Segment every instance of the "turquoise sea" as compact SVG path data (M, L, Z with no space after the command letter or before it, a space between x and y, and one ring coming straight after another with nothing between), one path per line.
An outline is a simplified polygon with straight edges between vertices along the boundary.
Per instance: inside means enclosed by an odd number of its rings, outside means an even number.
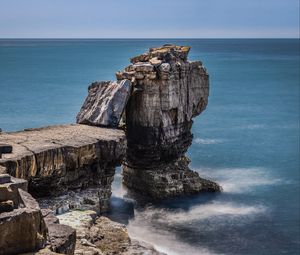
M170 254L299 254L299 80L299 39L136 39L34 40L28 39L24 40L0 39L0 128L7 131L54 124L75 122L75 117L87 94L87 87L92 81L114 79L114 73L129 64L129 58L144 52L147 48L169 43L192 46L189 59L202 60L210 75L210 94L208 107L205 112L195 119L193 129L194 139L188 153L192 161L191 167L202 175L218 182L223 186L224 192L218 195L206 194L167 200L156 203L137 201L130 197L121 186L121 176L119 168L115 178L110 217L126 224L131 235L154 244L157 248Z

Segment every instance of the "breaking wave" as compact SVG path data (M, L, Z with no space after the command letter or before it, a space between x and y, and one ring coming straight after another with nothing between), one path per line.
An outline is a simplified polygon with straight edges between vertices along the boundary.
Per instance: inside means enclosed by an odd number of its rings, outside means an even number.
M270 185L278 185L283 183L287 183L288 181L278 178L270 176L269 172L264 168L227 168L223 169L201 169L198 171L201 176L209 178L212 178L218 182L223 188L224 192L235 193L241 193L248 192L259 186Z
M155 245L157 249L168 254L178 255L181 254L219 254L214 251L206 247L196 247L182 241L168 229L177 225L184 224L184 225L196 222L194 226L200 229L203 227L203 230L208 231L206 227L206 220L211 219L216 223L216 219L218 222L227 221L226 219L239 220L242 216L246 222L250 221L252 217L265 212L266 208L262 205L256 206L241 205L232 203L213 202L211 203L198 205L193 207L186 211L181 209L175 210L162 208L148 207L141 211L136 211L134 219L130 220L128 227L129 234L134 238L142 240ZM217 231L217 228L223 224L214 224L212 231Z
M225 140L219 139L207 139L199 138L195 138L194 141L194 143L199 144L203 144L207 145L212 144L219 144L223 142Z

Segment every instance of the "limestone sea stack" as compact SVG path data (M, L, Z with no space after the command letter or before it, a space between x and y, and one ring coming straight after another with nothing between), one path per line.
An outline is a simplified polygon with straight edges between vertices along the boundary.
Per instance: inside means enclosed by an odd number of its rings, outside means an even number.
M190 160L184 155L192 142L193 136L191 132L193 118L199 115L207 107L209 91L209 76L205 68L200 61L188 61L187 59L190 47L186 46L165 45L159 48L152 48L146 53L131 59L132 64L116 74L117 80L130 79L133 85L133 91L126 106L126 127L127 147L126 158L123 165L123 181L128 187L156 198L161 198L185 194L190 194L205 191L221 191L220 186L214 182L200 178L197 172L190 170L188 166Z

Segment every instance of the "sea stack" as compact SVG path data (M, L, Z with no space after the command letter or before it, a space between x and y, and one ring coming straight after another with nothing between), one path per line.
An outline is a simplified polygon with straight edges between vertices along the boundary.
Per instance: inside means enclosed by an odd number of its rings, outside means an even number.
M220 191L221 187L214 182L200 178L197 172L190 170L189 166L189 160L185 154L192 142L193 137L191 130L193 119L205 110L208 102L209 88L209 76L205 68L200 61L187 61L190 46L165 45L159 48L152 48L146 53L131 59L131 64L123 71L115 73L118 81L125 79L131 80L133 89L125 110L127 146L126 157L123 164L123 181L126 186L139 192L149 195L154 198L162 198L205 191Z

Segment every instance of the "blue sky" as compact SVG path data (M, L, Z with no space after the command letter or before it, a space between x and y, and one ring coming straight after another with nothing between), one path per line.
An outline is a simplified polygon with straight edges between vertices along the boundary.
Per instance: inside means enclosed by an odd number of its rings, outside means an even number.
M0 38L99 38L186 38L267 37L299 37L299 0L105 0L0 0Z

